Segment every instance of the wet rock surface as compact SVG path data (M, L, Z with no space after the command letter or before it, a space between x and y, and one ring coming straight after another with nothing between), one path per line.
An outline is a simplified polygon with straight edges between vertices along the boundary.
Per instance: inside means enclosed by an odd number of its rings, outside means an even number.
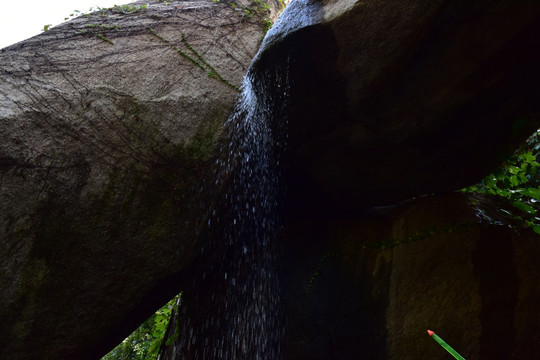
M518 66L513 54L539 56L533 35L538 24L538 6L514 7L498 1L481 6L445 2L331 2L298 1L291 3L266 38L248 73L257 96L264 101L274 92L279 100L285 91L287 101L274 101L283 118L267 114L268 121L287 122L288 147L284 155L287 195L285 213L286 220L283 236L283 275L286 324L281 353L285 359L375 359L441 357L445 355L424 331L432 326L472 358L489 358L492 350L534 356L534 350L526 344L527 336L504 338L505 326L531 330L536 338L539 332L535 325L512 311L519 302L517 292L538 299L539 287L531 284L539 269L533 266L531 278L524 274L537 255L537 235L529 229L512 229L483 220L499 218L489 200L481 200L488 210L480 210L480 217L470 199L462 195L423 198L397 205L397 201L430 192L448 192L473 182L493 168L517 143L538 127L537 106L530 94L536 92L534 64L528 59ZM191 353L197 358L197 349L176 341L162 353L165 359L188 359ZM485 275L493 271L508 288L504 291L497 290ZM536 320L539 313L528 304L520 309ZM494 324L494 313L506 314L500 325ZM372 205L395 204L386 210ZM215 350L228 351L228 343ZM251 301L238 298L247 308ZM249 358L249 353L238 353L240 358ZM513 252L523 255L516 261ZM203 316L198 326L206 325Z
M139 2L129 11L120 7L79 17L33 38L0 50L0 314L0 359L95 359L117 344L151 313L179 291L181 272L190 263L204 240L198 233L205 212L204 203L209 197L201 194L202 179L209 179L222 126L234 105L243 76L258 48L264 33L258 17L246 19L228 2L216 3L209 0L160 2ZM271 4L273 15L280 4Z
M1 359L95 359L102 355L161 304L181 290L186 291L186 328L221 341L236 339L228 354L277 354L287 359L440 358L441 350L424 332L428 328L435 330L468 358L536 358L533 345L539 341L537 235L501 217L493 200L459 195L425 197L399 204L401 200L428 193L444 193L474 182L494 168L515 145L538 126L539 51L535 36L540 28L540 5L530 2L517 5L504 1L476 3L443 1L293 1L257 53L262 34L261 25L240 15L230 3L175 1L128 14L109 12L79 18L0 52L0 181L0 279ZM241 131L252 132L238 155L218 146L230 140L222 128L234 105L245 72L255 55L250 72L253 95L243 111L269 123L259 128L239 119ZM262 322L244 329L254 340L244 353L241 340L230 334L230 322L210 328L206 320L245 320L244 304L253 318L278 308L268 321L274 335L281 330L281 314L288 318L283 342L254 334ZM174 343L167 359L208 356L204 341L188 337ZM214 184L217 156L233 156L233 177ZM264 211L265 224L279 225L263 231L250 217L242 195ZM208 211L217 198L226 199L218 210L222 223L208 227ZM208 236L238 224L244 229L207 242ZM242 258L242 241L261 235L261 239L244 247L255 259ZM281 258L283 268L280 281L266 286ZM245 280L241 290L233 289L230 268ZM253 295L267 296L282 285L283 296L273 296L269 305ZM273 182L285 185L287 197L274 196ZM275 143L275 131L285 128L286 143ZM262 193L247 191L248 185L261 185ZM272 217L275 209L282 209L283 222ZM196 343L198 348L184 352L186 341ZM259 352L258 343L272 348ZM273 239L283 223L284 233ZM264 179L251 178L250 170Z
M508 204L492 198L453 194L424 198L362 216L323 222L300 222L290 225L286 230L285 272L288 276L287 299L288 324L285 339L286 359L397 359L444 358L449 354L427 335L426 330L431 328L467 359L514 358L533 358L539 355L534 345L540 338L540 314L534 304L540 299L539 266L540 245L537 234L508 218L500 209L512 209Z
M389 203L416 195L451 190L476 182L515 148L516 144L539 127L538 80L536 64L540 58L540 49L535 39L540 26L540 5L529 2L516 4L505 1L474 3L443 1L295 1L286 10L265 41L254 66L255 71L262 71L281 62L288 62L291 86L289 124L291 171L291 182L300 202L310 201L315 192L318 199L345 209Z

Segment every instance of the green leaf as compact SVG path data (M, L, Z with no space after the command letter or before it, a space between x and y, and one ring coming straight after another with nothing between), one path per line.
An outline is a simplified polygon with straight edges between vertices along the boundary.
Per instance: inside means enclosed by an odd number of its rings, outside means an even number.
M523 211L524 211L530 214L534 214L538 211L536 209L522 201L516 201L512 203L512 205Z
M518 157L523 161L529 163L531 163L536 162L536 158L533 154L532 151L528 151L528 152L523 153Z
M520 180L520 184L523 184L529 181L529 179L526 175L526 174L522 172L523 173L518 174L519 180Z
M514 176L509 177L509 181L510 187L514 187L520 184L520 182L517 176L514 175Z
M536 200L540 200L540 189L538 188L525 188L527 189L523 189L522 194L526 196L530 197Z
M490 187L495 186L496 186L498 179L493 175L488 175L485 179L484 181L485 185Z

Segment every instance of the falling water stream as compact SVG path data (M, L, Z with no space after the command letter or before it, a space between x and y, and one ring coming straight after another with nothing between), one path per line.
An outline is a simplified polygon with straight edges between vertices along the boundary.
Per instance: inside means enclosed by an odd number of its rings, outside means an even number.
M278 62L260 61L257 68L252 64L244 80L241 94L234 110L224 127L226 143L221 146L221 158L217 161L215 183L203 188L204 192L215 191L218 201L210 208L207 219L210 238L202 251L203 259L194 271L191 287L185 290L178 322L179 336L174 342L173 352L159 359L214 360L278 360L282 358L282 341L285 325L282 294L283 283L279 274L280 247L278 237L282 224L280 209L285 189L282 181L281 164L287 141L287 110L290 84L288 79L289 59L287 55ZM286 33L312 23L314 18L312 3L304 0L294 0L267 35L261 48L268 42L282 39ZM282 20L286 12L292 13L294 21ZM253 62L260 60L261 49Z
M281 228L280 204L284 190L280 172L280 160L286 141L286 121L276 121L282 111L276 111L276 107L285 108L287 87L285 78L278 73L270 79L280 90L279 103L268 102L268 97L259 91L264 85L264 80L255 84L252 78L246 75L242 93L234 111L225 125L226 137L229 141L221 146L222 158L216 162L216 177L212 188L220 190L219 201L211 209L207 220L212 236L202 251L204 260L194 275L192 287L185 291L185 302L181 308L183 312L179 319L180 335L175 347L175 355L167 359L223 359L276 360L281 358L281 341L284 329L284 317L282 309L282 286L279 274L279 253L278 234Z

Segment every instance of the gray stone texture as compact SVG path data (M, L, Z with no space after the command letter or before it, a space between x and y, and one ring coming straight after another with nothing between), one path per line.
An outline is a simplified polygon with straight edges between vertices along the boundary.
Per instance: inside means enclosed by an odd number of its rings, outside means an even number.
M150 2L147 8L136 10L104 10L81 16L32 38L0 50L0 323L0 359L95 359L120 341L141 322L180 289L172 281L193 259L202 240L197 234L204 214L201 178L208 177L222 125L234 105L238 92L231 84L239 86L263 36L262 17L247 18L235 9L252 3L198 1ZM268 17L275 17L281 4L274 2ZM143 7L145 1L134 4Z

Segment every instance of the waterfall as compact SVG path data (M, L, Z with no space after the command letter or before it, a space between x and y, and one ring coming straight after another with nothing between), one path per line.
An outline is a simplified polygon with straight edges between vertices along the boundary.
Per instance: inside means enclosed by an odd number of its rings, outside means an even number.
M212 189L219 192L218 203L210 208L208 218L208 230L212 235L202 251L203 258L193 275L191 288L185 290L177 322L179 336L174 345L161 359L281 360L281 340L284 330L284 316L282 308L282 285L279 273L279 252L278 235L281 228L280 210L284 189L281 180L280 160L286 145L286 121L285 112L288 86L286 79L287 72L275 69L256 76L251 73L245 77L240 97L234 110L224 127L226 143L221 146L222 157L216 162L216 175ZM279 91L265 91L270 84ZM210 191L207 186L203 191Z
M289 72L291 57L286 51L278 54L267 50L285 39L288 33L315 23L321 16L321 3L309 0L295 0L290 4L266 36L244 79L240 96L233 112L224 127L226 143L221 146L221 157L216 164L216 175L214 183L201 189L204 194L213 193L219 200L209 210L207 220L210 237L203 250L202 261L198 261L193 273L192 286L184 290L183 301L176 322L178 337L159 359L166 360L280 360L282 356L282 342L285 326L285 319L282 295L283 284L280 274L280 248L278 238L282 225L282 204L285 192L282 173L283 156L286 151L290 89Z

